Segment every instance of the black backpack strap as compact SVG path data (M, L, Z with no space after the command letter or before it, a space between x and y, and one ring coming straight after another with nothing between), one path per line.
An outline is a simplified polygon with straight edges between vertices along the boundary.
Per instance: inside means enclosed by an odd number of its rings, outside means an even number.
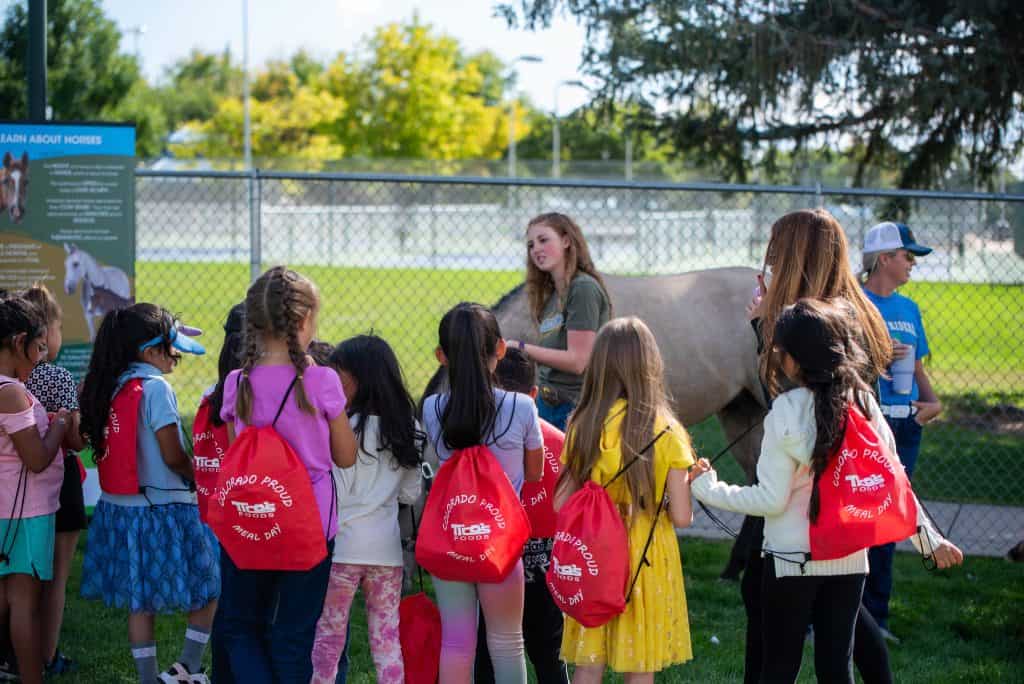
M631 467L648 451L649 451L664 434L672 428L667 423L666 426L635 456L612 477L608 482L603 485L606 488L627 471Z
M28 469L23 463L20 470L10 513L6 518L15 521L14 526L8 525L3 538L0 542L0 564L8 564L10 560L10 554L13 550L19 533L23 517L23 511L26 504L28 483ZM0 381L0 388L16 383L13 381Z
M626 601L628 604L639 576L644 567L651 565L647 558L647 554L652 543L659 516L662 511L667 500L667 493L668 475L666 475L665 485L663 491L663 495L660 500L651 524L651 526L643 549L638 567L631 581L629 589L626 596Z
M278 408L274 418L271 424L272 427L276 427L276 423L280 416L290 395L292 390L299 379L299 375L296 375L290 384Z

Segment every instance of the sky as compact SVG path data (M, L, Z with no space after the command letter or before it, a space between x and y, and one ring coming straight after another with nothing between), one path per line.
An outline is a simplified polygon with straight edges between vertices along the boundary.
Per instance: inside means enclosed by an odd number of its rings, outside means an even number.
M377 26L408 20L418 13L420 20L453 37L470 53L489 48L507 64L520 55L536 55L544 60L539 63L520 62L515 66L518 77L517 89L527 94L536 106L545 111L552 111L555 88L560 82L581 79L578 69L585 32L571 20L561 19L554 22L551 29L537 33L509 29L503 20L494 16L492 0L249 0L250 68L255 68L271 59L287 59L301 47L325 62L340 51L353 51ZM242 0L103 0L106 15L118 25L124 35L122 49L128 52L138 51L145 74L151 83L163 75L165 67L186 56L193 47L218 52L229 46L233 55L242 61ZM562 86L558 96L559 110L563 115L586 102L587 92L576 86Z

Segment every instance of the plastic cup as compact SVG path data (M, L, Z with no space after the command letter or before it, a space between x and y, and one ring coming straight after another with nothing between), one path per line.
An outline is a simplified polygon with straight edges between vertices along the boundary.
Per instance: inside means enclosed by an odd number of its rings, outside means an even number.
M890 368L893 390L896 394L909 395L912 391L914 379L914 372L916 364L916 349L914 345L909 345L906 355L902 358L893 361Z

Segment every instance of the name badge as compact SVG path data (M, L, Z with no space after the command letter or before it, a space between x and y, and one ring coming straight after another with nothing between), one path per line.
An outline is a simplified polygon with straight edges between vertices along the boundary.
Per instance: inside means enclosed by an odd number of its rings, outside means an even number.
M549 317L540 323L539 330L542 335L562 327L564 320L564 315L560 312L559 313Z

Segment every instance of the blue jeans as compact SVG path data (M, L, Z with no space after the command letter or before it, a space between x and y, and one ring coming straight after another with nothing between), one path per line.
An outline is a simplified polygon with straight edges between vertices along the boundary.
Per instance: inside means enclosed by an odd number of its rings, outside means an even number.
M567 420L569 415L575 407L575 403L571 402L566 402L561 404L555 405L550 404L538 396L536 401L539 417L546 421L560 430L565 431Z
M882 546L872 547L868 554L870 571L866 579L863 598L863 603L881 628L888 629L889 605L893 582L892 569L895 544L890 543ZM886 418L893 432L898 455L906 470L908 477L912 477L920 449L922 434L922 428L913 417L907 418Z
M252 684L289 684L309 681L312 676L311 656L317 622L321 614L328 583L334 542L330 540L325 560L306 572L240 570L225 552L221 551L221 574L222 584L217 616L217 632L229 659L231 673L236 681Z

